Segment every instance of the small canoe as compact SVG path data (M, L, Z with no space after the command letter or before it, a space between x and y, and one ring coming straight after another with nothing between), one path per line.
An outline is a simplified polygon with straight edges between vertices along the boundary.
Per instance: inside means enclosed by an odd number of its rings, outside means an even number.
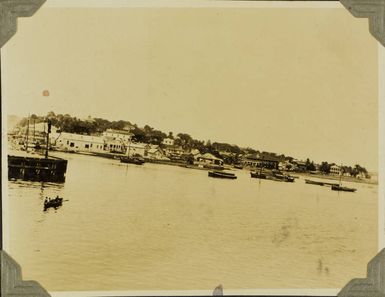
M209 177L220 178L232 179L236 179L238 177L234 175L236 174L224 172L218 171L209 171L208 174Z

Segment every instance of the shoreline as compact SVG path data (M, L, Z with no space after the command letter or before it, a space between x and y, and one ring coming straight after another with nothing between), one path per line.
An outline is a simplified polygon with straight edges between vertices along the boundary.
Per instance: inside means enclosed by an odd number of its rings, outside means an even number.
M188 169L203 170L214 170L211 168L206 168L195 165L189 164L181 160L165 160L145 159L147 163L158 164L163 165L176 166ZM55 154L55 152L67 154L76 154L88 156L91 156L109 159L119 160L124 154L105 152L107 153L83 152L73 152L58 150L52 150L48 152L53 158L52 153ZM283 173L291 175L298 176L320 179L324 179L340 181L340 175L330 175L314 174L303 172L294 172L282 171ZM353 178L355 177L342 176L341 181L358 183L362 183L374 185L378 185L378 180L365 179ZM253 171L253 169L249 168L238 169L230 165L226 165L223 170L232 170ZM31 154L41 155L38 151ZM18 152L18 150L12 150L10 151Z
M294 175L295 175L312 178L321 179L326 179L339 181L340 180L340 176L336 175L327 175L313 174L301 172L294 173ZM373 180L369 179L362 179L351 177L346 176L342 176L341 181L358 183L362 183L374 185L378 185L378 181Z

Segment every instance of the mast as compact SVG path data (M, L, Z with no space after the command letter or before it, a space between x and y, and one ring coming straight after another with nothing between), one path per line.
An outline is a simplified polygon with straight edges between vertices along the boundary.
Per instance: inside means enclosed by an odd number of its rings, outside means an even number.
M342 171L343 169L342 164L341 162L340 175L339 185L341 188L342 182Z
M130 157L130 152L131 142L131 138L128 146L127 156Z
M48 158L48 154L49 142L49 134L51 131L51 123L49 119L47 119L47 128L46 139L46 143L45 158Z
M36 143L35 136L35 128L36 130L35 125L35 119L33 119L33 143L35 144Z
M28 117L27 129L26 134L26 152L28 152L28 142L29 132L30 118L30 114Z

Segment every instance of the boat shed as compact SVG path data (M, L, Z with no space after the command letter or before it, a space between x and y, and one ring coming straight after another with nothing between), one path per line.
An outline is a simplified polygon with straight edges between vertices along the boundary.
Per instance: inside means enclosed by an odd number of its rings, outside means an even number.
M198 156L197 159L198 163L202 164L213 165L217 165L222 166L223 164L223 160L209 153L205 153L205 154Z
M274 169L278 169L278 167L280 160L278 157L270 156L270 155L250 154L252 155L246 155L243 160L243 166L253 168L263 168Z

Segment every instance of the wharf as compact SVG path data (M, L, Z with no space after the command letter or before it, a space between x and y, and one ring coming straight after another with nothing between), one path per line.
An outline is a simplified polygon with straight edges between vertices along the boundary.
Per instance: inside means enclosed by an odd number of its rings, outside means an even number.
M67 160L59 158L52 158L21 156L14 156L8 155L8 180L13 180L36 181L56 182L61 183L65 182L65 176L67 168Z

